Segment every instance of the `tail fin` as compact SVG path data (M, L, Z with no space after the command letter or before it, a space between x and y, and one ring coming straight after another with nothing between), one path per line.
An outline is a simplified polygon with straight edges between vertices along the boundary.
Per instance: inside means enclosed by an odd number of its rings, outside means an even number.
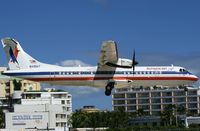
M12 70L26 69L38 66L40 66L41 63L36 60L29 55L25 52L24 51L20 45L19 42L14 39L10 38L5 38L1 40L3 45L3 47L7 57L9 69Z

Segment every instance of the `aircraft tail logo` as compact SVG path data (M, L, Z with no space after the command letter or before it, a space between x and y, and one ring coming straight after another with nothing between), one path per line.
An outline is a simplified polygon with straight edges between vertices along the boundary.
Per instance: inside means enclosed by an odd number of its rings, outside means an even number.
M11 62L19 64L17 60L19 49L18 51L17 45L14 49L13 51L11 47L10 46L9 53L9 54L11 58L10 62L11 60Z

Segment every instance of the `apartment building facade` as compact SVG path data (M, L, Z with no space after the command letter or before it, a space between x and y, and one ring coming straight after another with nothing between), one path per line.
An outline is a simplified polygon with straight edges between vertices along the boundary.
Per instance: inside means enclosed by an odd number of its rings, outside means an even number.
M198 88L187 87L187 90L183 89L173 88L161 89L142 89L138 88L134 89L135 88L116 89L115 93L112 96L112 110L117 110L120 108L128 112L135 112L141 109L149 115L160 115L161 112L165 109L171 105L174 105L178 107L183 107L186 111L188 115L191 114L199 114L200 112L200 89Z

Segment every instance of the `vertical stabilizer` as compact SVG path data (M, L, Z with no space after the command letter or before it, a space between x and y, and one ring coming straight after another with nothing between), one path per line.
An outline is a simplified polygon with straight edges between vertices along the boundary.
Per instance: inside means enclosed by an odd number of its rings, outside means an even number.
M12 70L26 69L36 66L40 66L41 63L36 60L29 55L25 52L24 51L20 45L19 42L14 39L10 38L5 38L1 40L2 42L3 47L7 57L9 69Z

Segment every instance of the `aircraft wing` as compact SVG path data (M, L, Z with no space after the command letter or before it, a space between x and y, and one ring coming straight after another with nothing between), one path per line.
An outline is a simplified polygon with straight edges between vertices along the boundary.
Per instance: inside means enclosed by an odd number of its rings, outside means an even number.
M98 69L101 70L112 70L112 71L116 69L116 67L125 68L130 68L134 67L131 65L133 65L133 61L135 62L135 60L125 59L123 58L119 58L118 55L117 45L116 42L115 42L111 40L107 41L104 41L101 47L100 58L99 56L98 65Z
M119 58L118 57L117 45L114 41L110 40L108 41L104 41L102 44L99 58L98 63L98 69L101 70L112 70L116 68L117 67L111 66L109 66L109 62L110 63L116 64L117 63Z

